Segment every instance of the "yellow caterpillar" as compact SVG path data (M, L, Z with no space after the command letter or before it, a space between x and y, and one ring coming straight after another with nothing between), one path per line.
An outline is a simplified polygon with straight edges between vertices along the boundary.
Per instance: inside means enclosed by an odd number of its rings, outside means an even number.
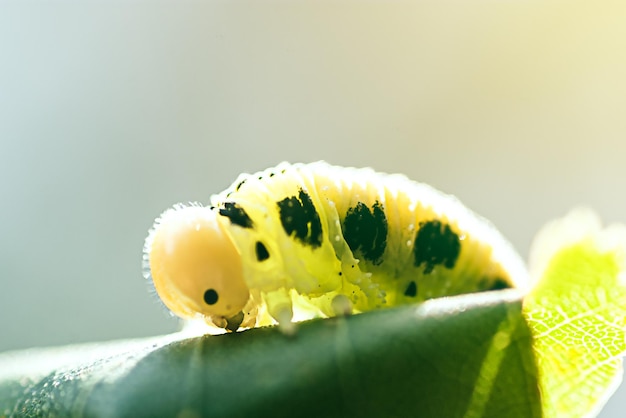
M317 162L309 164L280 164L276 167L251 175L243 174L225 191L211 197L211 206L179 204L166 211L155 222L144 245L144 276L151 279L161 299L170 310L184 318L202 317L210 324L233 331L277 322L288 331L294 319L294 308L301 319L364 311L465 293L524 286L526 279L524 264L505 239L485 220L477 216L454 198L403 176L377 173L370 169L343 168Z

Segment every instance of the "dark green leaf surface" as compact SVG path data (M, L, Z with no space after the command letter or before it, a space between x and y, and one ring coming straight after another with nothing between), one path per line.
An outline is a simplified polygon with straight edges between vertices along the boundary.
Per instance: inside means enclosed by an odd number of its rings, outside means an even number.
M430 301L419 306L408 306L341 318L317 320L299 324L296 336L282 335L277 328L263 328L219 336L202 336L184 339L178 335L113 344L103 347L69 347L62 350L36 351L0 354L0 414L19 417L52 416L123 417L191 417L204 416L225 417L275 416L448 417L541 417L540 404L530 333L522 316L520 298L511 292L490 292ZM42 361L48 369L43 377L41 368L32 365ZM2 370L10 364L10 371Z

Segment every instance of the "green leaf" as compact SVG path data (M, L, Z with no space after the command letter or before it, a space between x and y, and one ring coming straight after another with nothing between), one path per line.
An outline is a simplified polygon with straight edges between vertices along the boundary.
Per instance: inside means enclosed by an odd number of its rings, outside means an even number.
M577 212L541 231L530 266L538 282L524 298L514 291L491 292L432 300L423 304L365 313L357 316L316 320L299 324L296 336L288 336L271 327L218 336L192 336L181 333L149 339L0 354L0 416L31 417L43 416L132 417L267 416L458 417L462 418L569 417L594 416L622 378L622 357L626 349L625 333L626 303L626 227L601 230L597 219L588 212Z
M626 283L622 280L625 269L626 233L620 225L602 231L597 216L587 211L574 211L566 218L548 226L540 235L539 241L548 241L547 245L538 241L536 250L543 255L544 260L541 267L541 279L524 301L524 311L535 338L534 346L539 370L539 382L542 395L542 407L546 417L574 417L595 416L622 380L622 358L626 348L625 322L626 314Z
M59 352L42 351L10 353L0 356L0 371L12 364L12 371L0 375L0 412L17 416L93 416L103 417L148 416L331 416L398 417L410 415L424 417L541 417L539 397L530 334L522 315L520 298L512 292L491 292L430 301L419 306L408 306L342 318L316 320L300 324L294 338L283 335L275 328L264 328L226 335L185 338L180 335L117 344L107 347L71 347ZM37 360L46 363L45 375L30 366ZM72 356L82 356L69 365L66 360Z

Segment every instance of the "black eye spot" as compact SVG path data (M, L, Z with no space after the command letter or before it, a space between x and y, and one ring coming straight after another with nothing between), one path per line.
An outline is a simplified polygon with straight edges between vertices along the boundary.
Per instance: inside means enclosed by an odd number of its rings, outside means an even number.
M257 240L256 245L256 256L258 261L261 262L269 258L270 257L269 253L267 249L263 243Z
M204 294L204 301L209 305L214 305L218 300L218 293L213 289L208 289Z

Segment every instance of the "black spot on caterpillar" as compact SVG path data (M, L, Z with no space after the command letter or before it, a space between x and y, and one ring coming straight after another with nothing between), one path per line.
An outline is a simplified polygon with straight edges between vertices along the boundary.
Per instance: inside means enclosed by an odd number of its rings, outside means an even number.
M252 221L244 209L239 206L236 202L224 202L222 206L219 210L219 214L230 219L231 223L245 228L252 228L253 224Z
M320 222L320 218L310 197L305 191L299 188L297 196L293 196L287 197L277 202L280 221L287 235L293 236L302 243L315 248L320 246L322 241L322 227Z
M388 230L386 215L381 204L377 200L371 208L359 201L356 206L348 209L343 222L343 235L351 250L355 253L363 256L364 259L371 262L376 265L380 264L386 247Z
M209 205L177 205L158 218L144 246L144 276L152 279L159 295L170 310L183 317L203 317L207 322L229 330L277 323L287 328L297 313L304 312L304 318L332 316L339 312L359 312L406 303L414 303L437 297L523 286L526 279L524 264L504 238L485 220L477 216L454 198L403 176L377 173L370 169L341 168L319 162L310 164L282 164L254 175L242 175L225 191L212 197Z
M410 297L415 297L417 294L417 287L415 281L411 281L408 286L404 293L405 296Z
M256 253L257 261L261 262L269 258L269 253L267 249L263 243L259 241L256 244Z
M453 268L460 253L461 243L457 234L451 230L450 226L438 220L431 221L421 222L419 229L416 235L413 254L414 254L414 265L418 267L425 263L424 274L429 274L438 265L442 265L448 268Z

